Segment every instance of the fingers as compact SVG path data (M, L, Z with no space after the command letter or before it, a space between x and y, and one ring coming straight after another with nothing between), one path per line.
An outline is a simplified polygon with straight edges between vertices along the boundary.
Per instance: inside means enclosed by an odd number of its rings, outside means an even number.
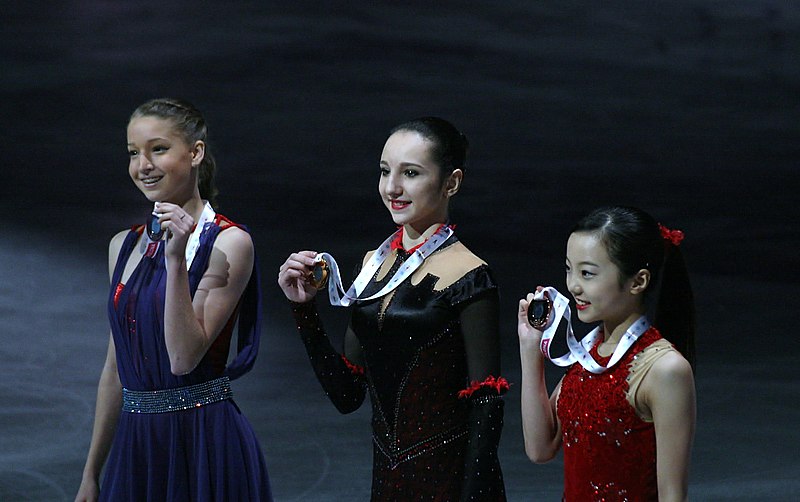
M316 257L317 253L313 251L301 251L296 253L292 253L280 267L279 272L290 271L299 271L306 273L310 271L315 264L314 258Z
M309 282L309 278L310 272L314 264L314 257L318 254L313 251L301 251L296 253L292 253L281 266L278 273L278 284L281 288L288 299L302 303L306 302L313 298L317 292L316 288Z
M521 319L527 319L527 312L529 305L532 300L532 294L529 293L526 298L519 300L519 304L518 317Z
M278 280L279 284L286 285L299 281L305 284L308 280L308 276L312 269L315 263L314 259L318 253L312 251L301 251L296 253L292 253L280 267L278 274Z
M528 325L527 313L531 303L533 302L534 297L534 293L529 292L525 298L519 300L519 307L518 314L519 322L522 324Z
M162 229L167 230L176 237L179 237L190 233L195 224L194 218L181 207L175 204L164 202L155 202L153 214L158 217L161 224Z

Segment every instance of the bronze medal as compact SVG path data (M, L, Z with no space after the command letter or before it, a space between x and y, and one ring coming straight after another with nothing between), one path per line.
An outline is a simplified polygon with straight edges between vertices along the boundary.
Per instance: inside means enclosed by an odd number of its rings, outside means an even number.
M545 295L543 299L532 301L528 308L528 323L534 328L538 330L542 330L547 326L552 308L552 301Z

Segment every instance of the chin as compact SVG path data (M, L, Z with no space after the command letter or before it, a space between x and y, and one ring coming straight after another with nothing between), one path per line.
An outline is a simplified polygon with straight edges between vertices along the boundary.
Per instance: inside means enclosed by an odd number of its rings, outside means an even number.
M398 226L402 226L408 223L408 219L400 215L393 213L391 213L392 221Z
M148 190L140 190L149 202L156 202L161 200L163 199L159 198L158 194Z

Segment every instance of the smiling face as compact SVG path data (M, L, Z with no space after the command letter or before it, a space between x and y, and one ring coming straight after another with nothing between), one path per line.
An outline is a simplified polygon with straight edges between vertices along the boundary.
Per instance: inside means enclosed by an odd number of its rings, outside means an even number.
M129 158L129 174L136 185L150 201L168 201L181 205L194 196L199 197L197 182L197 166L202 159L204 144L199 141L189 146L184 139L175 129L171 121L151 116L140 116L132 119L128 126L127 135Z
M449 197L457 191L460 180L460 170L456 170L458 174L458 180L453 185L451 177L443 181L440 167L433 162L430 155L431 142L415 131L400 130L390 136L383 149L380 164L379 192L396 225L408 225L420 233L434 224L446 221L447 217Z
M576 302L579 320L589 323L601 321L616 326L634 316L638 317L642 312L642 298L638 276L620 280L620 270L611 260L603 242L595 233L577 232L570 236L567 244L566 267L566 285Z

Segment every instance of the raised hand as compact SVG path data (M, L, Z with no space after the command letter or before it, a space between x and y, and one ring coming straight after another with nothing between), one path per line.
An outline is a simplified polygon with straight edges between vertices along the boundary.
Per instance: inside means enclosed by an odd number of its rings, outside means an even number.
M171 258L183 260L186 247L189 237L195 224L195 219L180 206L167 202L155 202L154 213L158 215L161 228L168 232L169 238L166 250L166 254Z
M314 259L317 254L315 251L301 251L296 253L292 253L280 267L278 277L278 284L288 299L298 303L305 303L312 300L318 291L309 281L309 275L314 265Z
M520 299L518 313L518 335L520 340L520 344L533 344L538 347L541 342L543 331L532 327L528 320L528 310L533 303L534 293L527 293L526 298ZM542 286L537 286L536 291L538 292L543 289Z

